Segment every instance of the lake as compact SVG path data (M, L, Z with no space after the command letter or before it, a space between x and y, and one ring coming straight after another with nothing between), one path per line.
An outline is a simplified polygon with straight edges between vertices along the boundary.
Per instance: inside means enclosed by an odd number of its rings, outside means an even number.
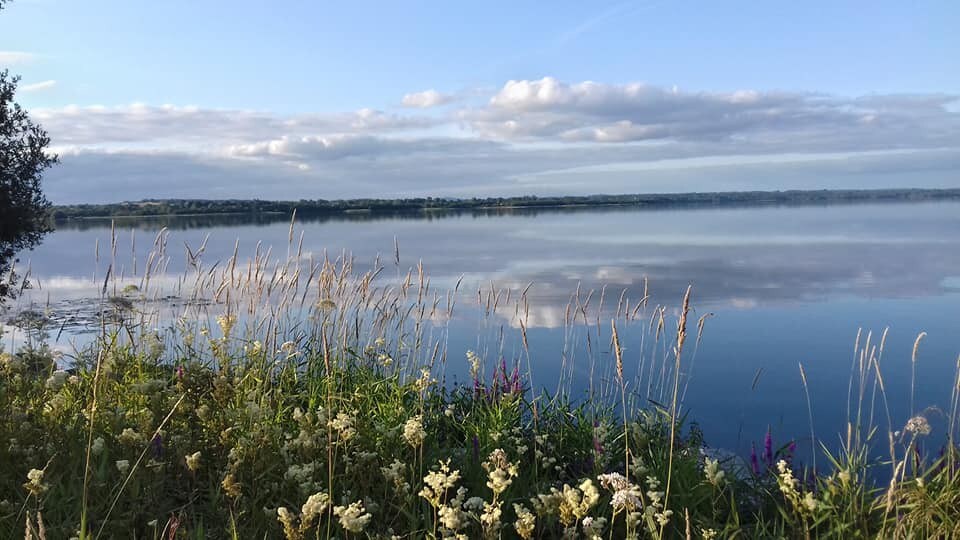
M187 265L188 254L206 242L202 257L208 267L233 255L236 242L242 257L272 248L271 258L283 258L302 241L301 253L317 259L351 253L359 270L366 270L380 254L387 276L395 279L422 262L434 290L447 291L460 280L458 305L445 334L450 380L464 380L467 349L482 351L488 362L524 357L516 308L493 316L484 314L485 290L511 291L510 304L527 291L523 319L536 386L553 390L563 378L574 396L583 397L593 378L610 377L610 314L640 306L647 281L649 297L644 317L620 330L628 371L643 353L654 306L664 305L670 333L685 289L691 284L691 334L705 314L702 340L696 347L692 335L682 370L689 377L683 406L702 429L709 444L745 453L770 427L778 443L794 437L807 446L812 418L817 437L832 445L844 428L855 341L873 331L873 344L889 326L881 366L894 424L902 425L910 417L911 353L919 332L927 332L919 346L913 411L947 408L960 347L960 202L930 202L821 206L654 210L624 208L352 216L296 221L291 249L288 217L211 216L116 220L116 248L111 248L111 222L91 220L64 224L21 259L37 285L13 306L49 309L64 329L58 340L61 348L84 340L83 318L70 318L98 299L109 267L113 276L141 276L158 231L166 227L166 274L151 279L174 287ZM570 322L589 294L596 314ZM943 415L927 410L932 425L943 434ZM802 363L810 393L809 414L799 367Z

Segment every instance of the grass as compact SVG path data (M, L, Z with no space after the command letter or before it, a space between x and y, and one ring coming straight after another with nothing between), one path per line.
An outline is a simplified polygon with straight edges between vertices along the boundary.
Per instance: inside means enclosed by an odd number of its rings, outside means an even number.
M378 262L361 274L346 257L316 261L304 256L291 227L288 254L276 261L259 247L245 267L237 254L223 264L203 266L202 247L189 251L192 265L175 283L173 294L189 300L176 317L164 319L156 277L166 269L165 238L162 233L135 283L114 273L115 260L103 280L103 323L97 339L63 359L51 349L42 313L20 318L26 337L0 356L0 537L61 538L903 538L950 537L960 532L960 489L953 429L958 405L957 379L950 405L947 444L937 457L918 451L930 427L922 412L904 424L891 419L880 365L885 338L858 337L850 381L848 430L839 448L819 447L821 467L805 469L794 462L792 441L777 447L769 436L747 460L710 451L683 405L687 369L693 363L707 315L698 320L695 342L687 344L691 291L672 317L665 306L647 306L647 291L634 305L621 293L607 325L599 314L612 312L605 292L572 295L566 314L560 385L549 393L536 387L526 332L527 292L479 290L476 297L486 316L476 352L449 350L447 322L454 316L460 283L443 293L434 290L422 266L401 273L398 249L392 265ZM492 316L512 312L522 345L510 352ZM573 372L591 373L589 399L576 399L569 390ZM638 350L626 352L620 341L629 333L640 338ZM470 376L458 385L447 375L461 368Z

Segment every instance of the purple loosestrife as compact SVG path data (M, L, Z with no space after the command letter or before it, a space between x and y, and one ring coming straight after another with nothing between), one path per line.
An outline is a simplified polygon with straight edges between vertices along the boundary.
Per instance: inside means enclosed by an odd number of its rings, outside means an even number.
M750 462L752 470L755 476L759 476L760 472L757 453L755 444L751 442L751 447Z
M772 434L769 426L764 439L764 461L768 468L773 468L773 458L774 458L772 449L773 445Z
M164 450L162 437L159 433L152 439L152 446L154 457L158 459L162 458Z

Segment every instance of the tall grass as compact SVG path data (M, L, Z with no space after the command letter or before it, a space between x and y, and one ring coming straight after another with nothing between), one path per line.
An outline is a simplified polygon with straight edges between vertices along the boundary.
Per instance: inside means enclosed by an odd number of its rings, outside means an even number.
M121 261L115 230L107 253L94 252L107 271L95 277L101 293L98 336L61 359L52 349L42 314L19 320L25 336L0 357L0 480L0 537L315 538L342 537L401 538L757 538L946 537L958 532L960 493L953 436L960 392L956 383L950 401L948 443L939 457L918 451L930 428L924 413L915 414L901 426L891 415L881 367L886 331L876 346L870 334L856 342L848 395L848 429L838 450L821 444L827 467L804 467L792 462L793 443L776 450L769 435L762 456L749 461L709 450L683 405L687 381L709 313L698 320L696 347L685 346L694 290L688 289L678 309L650 305L646 282L642 296L575 290L565 310L558 382L549 389L535 386L534 368L546 365L529 345L531 287L501 289L492 284L464 294L461 280L442 288L433 285L422 261L405 268L397 244L391 261L377 260L361 270L351 257L305 254L293 220L284 256L258 244L249 257L241 257L238 242L230 259L209 264L202 258L207 245L185 246L187 269L171 278L168 234L158 234L145 261ZM451 348L451 322L463 308L481 311L476 348L470 351ZM586 397L573 393L580 377L588 378ZM875 446L885 447L888 457L876 458ZM457 306L474 296L476 307ZM623 348L626 334L637 348ZM916 367L920 337L911 360Z

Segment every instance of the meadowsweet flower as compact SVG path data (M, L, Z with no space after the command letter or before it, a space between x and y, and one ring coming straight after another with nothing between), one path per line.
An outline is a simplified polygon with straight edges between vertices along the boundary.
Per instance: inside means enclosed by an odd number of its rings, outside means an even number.
M119 460L115 462L116 469L123 475L126 475L130 468L130 464L128 460Z
M63 370L55 370L45 382L46 388L57 391L65 385L70 373Z
M297 517L287 507L279 507L277 510L277 518L283 527L285 537L289 540L296 540L301 537L297 523Z
M228 473L221 482L221 487L228 496L235 499L240 497L241 493L241 485L237 480L233 473ZM279 512L279 507L277 511Z
M724 479L725 473L722 469L720 469L718 460L707 457L705 458L704 475L707 482L717 487L721 486Z
M582 519L581 523L584 534L588 540L602 540L602 534L607 522L606 518L601 517L599 518L595 518L588 516Z
M437 380L431 377L430 369L424 368L421 371L421 375L414 383L414 385L419 392L422 392L437 383Z
M390 466L380 468L386 480L394 485L398 492L405 493L409 491L410 487L409 483L405 480L406 465L399 460L395 459Z
M424 485L418 495L424 498L434 507L439 507L442 499L447 489L455 487L460 478L460 470L451 470L449 466L451 460L449 460L439 462L439 470L428 472L423 480Z
M91 446L91 453L96 456L100 455L103 451L105 446L105 440L101 437L97 437L92 441Z
M236 323L237 319L236 315L230 315L224 314L216 317L216 321L222 332L224 337L228 337Z
M482 361L478 355L472 350L468 350L466 353L466 357L468 362L470 366L470 376L473 381L479 381L479 375Z
M303 505L301 509L301 528L305 529L309 529L313 524L326 510L330 504L330 498L328 494L322 491L311 495Z
M709 528L705 529L701 529L701 536L703 540L714 540L718 537L718 533L715 529Z
M851 472L845 469L838 472L838 478L843 486L847 486L851 479Z
M463 505L464 508L469 511L481 511L485 502L482 497L474 496L466 500Z
M495 498L505 491L509 487L512 482L512 478L518 476L518 469L516 464L509 462L504 451L498 448L491 453L487 460L481 465L488 474L488 480L486 484L494 493Z
M292 341L287 341L282 343L278 351L280 353L286 354L289 357L295 356L299 354L296 343Z
M804 507L806 508L808 512L813 513L817 510L818 506L818 502L815 497L813 493L808 491L805 495L803 502Z
M663 527L667 525L673 513L672 510L666 509L661 512L655 513L654 516L660 526Z
M47 490L48 486L43 483L44 471L39 469L31 469L27 475L27 482L22 486L26 489L34 496L38 496Z
M514 503L513 507L517 518L514 527L520 537L524 540L528 540L532 539L536 524L536 516L523 505L521 504Z
M357 533L363 532L372 517L365 509L362 502L354 502L347 506L336 506L334 509L334 514L339 517L339 521L342 527L348 532Z
M912 434L916 436L924 436L929 435L931 431L931 427L926 417L922 415L918 415L909 419L904 427L904 431Z
M496 533L502 528L501 520L502 514L502 510L499 502L489 503L485 502L482 513L480 517L480 521L487 538L494 538L500 536Z
M136 446L142 444L143 440L142 435L132 428L125 428L121 433L118 439L122 444L132 446Z
M420 446L426 438L427 434L423 426L423 419L422 415L418 415L411 418L404 424L403 431L403 437L409 445L415 448Z
M578 488L574 488L568 485L564 485L559 505L560 521L566 526L572 525L586 516L590 509L596 504L599 499L599 492L589 478L582 481Z
M202 452L198 451L194 453L185 456L185 462L187 467L190 471L194 472L198 470L200 466L201 457L201 453Z
M352 438L357 433L354 427L355 421L354 417L344 412L339 412L336 417L328 422L328 426L337 431L340 440L346 441Z
M447 538L456 537L456 531L468 524L469 516L460 509L466 507L464 500L466 496L467 490L464 486L457 489L457 495L448 503L440 506L437 513L443 538Z

